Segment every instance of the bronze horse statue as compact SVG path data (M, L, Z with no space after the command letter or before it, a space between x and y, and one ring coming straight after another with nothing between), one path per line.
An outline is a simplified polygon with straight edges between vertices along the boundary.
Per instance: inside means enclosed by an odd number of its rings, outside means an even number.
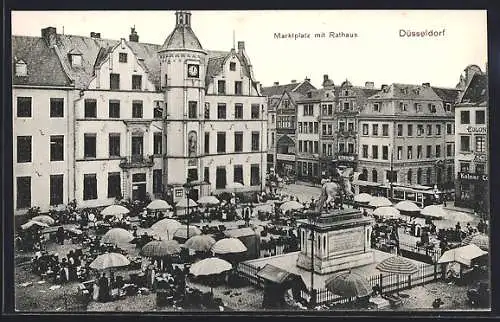
M324 183L322 187L322 191L320 197L316 206L316 211L321 212L324 208L326 206L330 204L330 202L334 201L336 197L339 197L342 201L344 197L352 197L354 194L352 190L351 183L351 178L353 174L352 168L348 168L342 171L337 168L337 174L338 182L332 182L328 180Z

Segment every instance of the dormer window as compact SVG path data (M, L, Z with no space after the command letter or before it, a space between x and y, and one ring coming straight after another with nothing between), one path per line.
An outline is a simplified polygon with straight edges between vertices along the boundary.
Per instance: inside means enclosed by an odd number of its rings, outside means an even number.
M122 63L127 63L127 53L119 53L119 62Z
M347 90L344 91L344 96L349 96L349 91Z
M378 103L374 103L373 108L374 111L376 112L380 112L380 104Z
M230 71L236 71L236 63L234 62L230 62Z
M16 62L15 69L15 75L18 76L27 76L27 65L24 61L20 60Z
M436 113L436 105L428 103L430 104L428 104L429 110L431 113Z
M71 64L71 66L82 66L82 53L77 49L73 49L68 53L68 57Z
M407 104L403 103L405 102L400 102L400 110L402 111L406 111L407 109Z
M308 98L312 98L312 92L308 92L307 95Z

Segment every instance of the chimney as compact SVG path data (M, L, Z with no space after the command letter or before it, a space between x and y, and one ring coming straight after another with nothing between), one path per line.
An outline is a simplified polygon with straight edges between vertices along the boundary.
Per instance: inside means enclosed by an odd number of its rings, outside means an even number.
M278 86L279 84L279 82L274 82L274 86Z
M292 85L293 84L297 83L297 81L295 80L291 80Z
M431 87L430 86L430 83L422 83L422 87L427 88Z
M55 45L56 43L56 28L54 27L48 27L41 30L42 37L46 42L49 47L51 47Z
M388 85L386 84L385 84L381 85L381 87L382 91L387 92L388 88Z
M238 41L238 53L240 53L244 51L245 49L245 45L244 41Z
M324 74L323 77L324 82L329 80L329 78L328 74Z
M101 34L100 33L92 32L91 31L90 36L91 38L95 38L97 39L101 38Z
M306 82L310 82L310 78L306 77L305 80Z
M135 29L135 26L131 28L131 32L129 36L129 41L132 42L139 42L139 37Z
M366 82L365 83L365 88L370 89L374 89L374 82L368 81Z

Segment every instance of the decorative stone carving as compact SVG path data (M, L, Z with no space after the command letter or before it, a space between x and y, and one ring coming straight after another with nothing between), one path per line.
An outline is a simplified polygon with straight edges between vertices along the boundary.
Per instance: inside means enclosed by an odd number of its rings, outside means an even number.
M197 134L195 131L191 131L188 135L188 157L196 157L197 153Z

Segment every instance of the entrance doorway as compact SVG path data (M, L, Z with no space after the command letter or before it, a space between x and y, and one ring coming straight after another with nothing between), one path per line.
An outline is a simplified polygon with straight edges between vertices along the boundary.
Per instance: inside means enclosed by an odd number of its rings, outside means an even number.
M132 199L135 200L140 200L142 201L146 199L146 195L147 191L146 186L146 175L147 174L143 173L132 174Z

